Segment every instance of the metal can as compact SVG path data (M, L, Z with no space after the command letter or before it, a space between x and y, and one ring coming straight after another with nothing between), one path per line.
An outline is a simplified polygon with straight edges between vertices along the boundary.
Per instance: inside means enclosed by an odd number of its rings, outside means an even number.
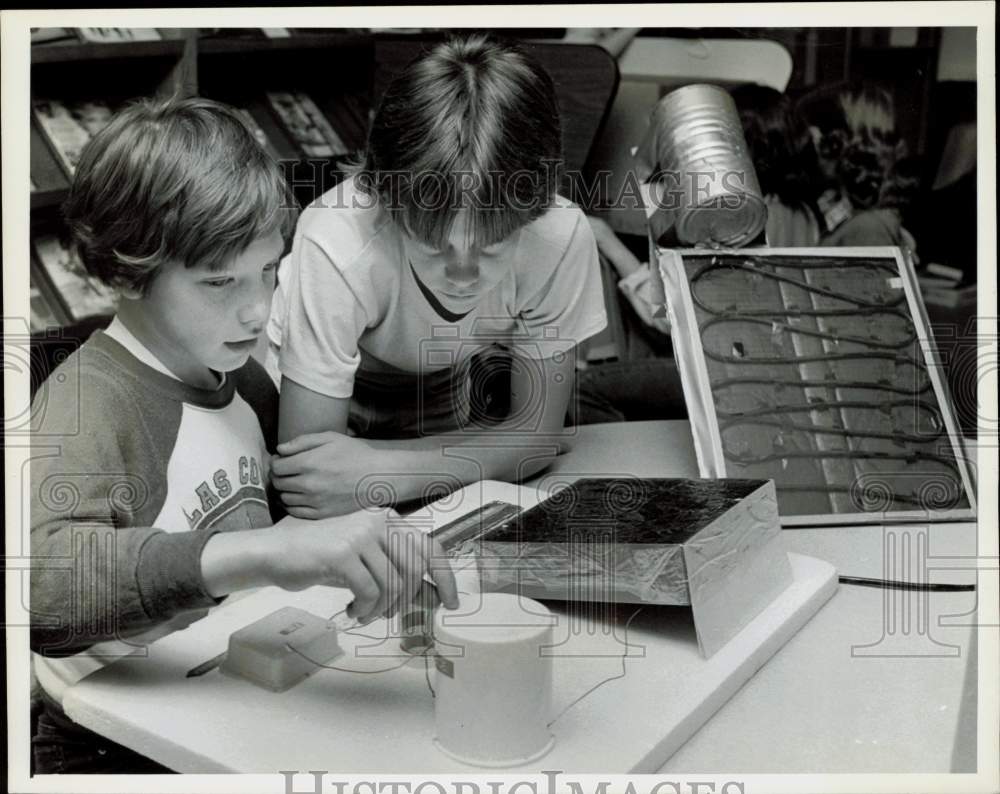
M655 136L654 149L659 168L662 208L672 216L673 233L682 244L721 247L739 247L750 242L760 234L766 223L767 211L735 104L727 91L714 85L692 84L675 90L664 97L652 112L651 133Z

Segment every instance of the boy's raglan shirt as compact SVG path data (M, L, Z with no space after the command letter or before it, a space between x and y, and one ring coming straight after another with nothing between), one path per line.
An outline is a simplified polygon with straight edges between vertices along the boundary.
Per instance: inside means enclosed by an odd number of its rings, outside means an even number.
M269 526L273 523L268 498L269 455L276 441L277 393L262 367L254 361L228 374L219 390L197 389L142 362L108 334L98 331L52 374L36 395L31 478L31 538L33 565L31 581L32 641L39 681L50 695L60 699L63 689L91 671L203 615L205 609L219 603L205 589L200 562L203 545L217 531Z

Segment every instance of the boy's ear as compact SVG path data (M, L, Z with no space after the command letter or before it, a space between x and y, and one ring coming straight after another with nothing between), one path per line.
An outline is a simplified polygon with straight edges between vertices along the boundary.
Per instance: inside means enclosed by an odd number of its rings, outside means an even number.
M117 288L119 295L123 298L131 300L140 300L143 296L142 290L132 285L119 285Z

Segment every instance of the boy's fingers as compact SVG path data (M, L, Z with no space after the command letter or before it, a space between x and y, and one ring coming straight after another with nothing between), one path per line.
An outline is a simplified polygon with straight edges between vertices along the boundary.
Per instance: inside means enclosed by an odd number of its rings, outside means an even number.
M380 595L370 614L374 616L390 616L395 613L396 606L402 594L402 582L393 564L380 547L374 546L362 553L362 560L379 587Z
M302 464L301 459L293 457L279 456L273 456L271 464L271 469L272 479L292 476L301 472L302 468Z
M442 604L442 600L436 588L425 580L421 580L420 586L417 593L413 599L413 603L417 605L421 608L429 612L435 610L438 606Z
M446 608L455 609L459 606L457 587L455 579L448 556L438 541L431 540L431 555L428 561L428 571L438 590L438 594Z
M347 609L347 616L353 619L365 619L372 614L373 608L377 603L381 592L378 584L372 575L369 569L360 558L355 557L343 566L341 573L346 581L347 585L354 595L354 599Z
M382 517L383 526L376 534L377 543L394 566L401 578L402 591L399 595L403 603L409 603L415 595L424 571L424 554L418 537L407 519L391 508L386 508Z
M387 526L397 528L396 533L389 533L392 558L403 580L404 590L402 603L408 604L416 602L422 589L434 590L427 581L433 554L432 539L409 519L401 516L390 508L387 512Z
M272 478L271 485L283 498L287 494L303 494L302 490L291 487L292 483L286 478Z
M427 564L423 534L411 529L397 534L395 541L391 542L390 548L393 552L393 561L402 577L404 588L403 599L405 603L413 602L421 585Z
M305 491L301 484L302 475L298 474L278 475L272 473L272 483L274 487L281 491L288 492L304 493Z

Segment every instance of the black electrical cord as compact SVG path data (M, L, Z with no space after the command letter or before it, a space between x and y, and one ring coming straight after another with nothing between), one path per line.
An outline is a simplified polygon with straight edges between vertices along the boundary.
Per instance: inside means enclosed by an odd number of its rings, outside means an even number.
M976 585L972 584L913 582L894 580L886 580L871 578L847 576L838 576L840 583L874 588L934 592L967 592L976 590Z

